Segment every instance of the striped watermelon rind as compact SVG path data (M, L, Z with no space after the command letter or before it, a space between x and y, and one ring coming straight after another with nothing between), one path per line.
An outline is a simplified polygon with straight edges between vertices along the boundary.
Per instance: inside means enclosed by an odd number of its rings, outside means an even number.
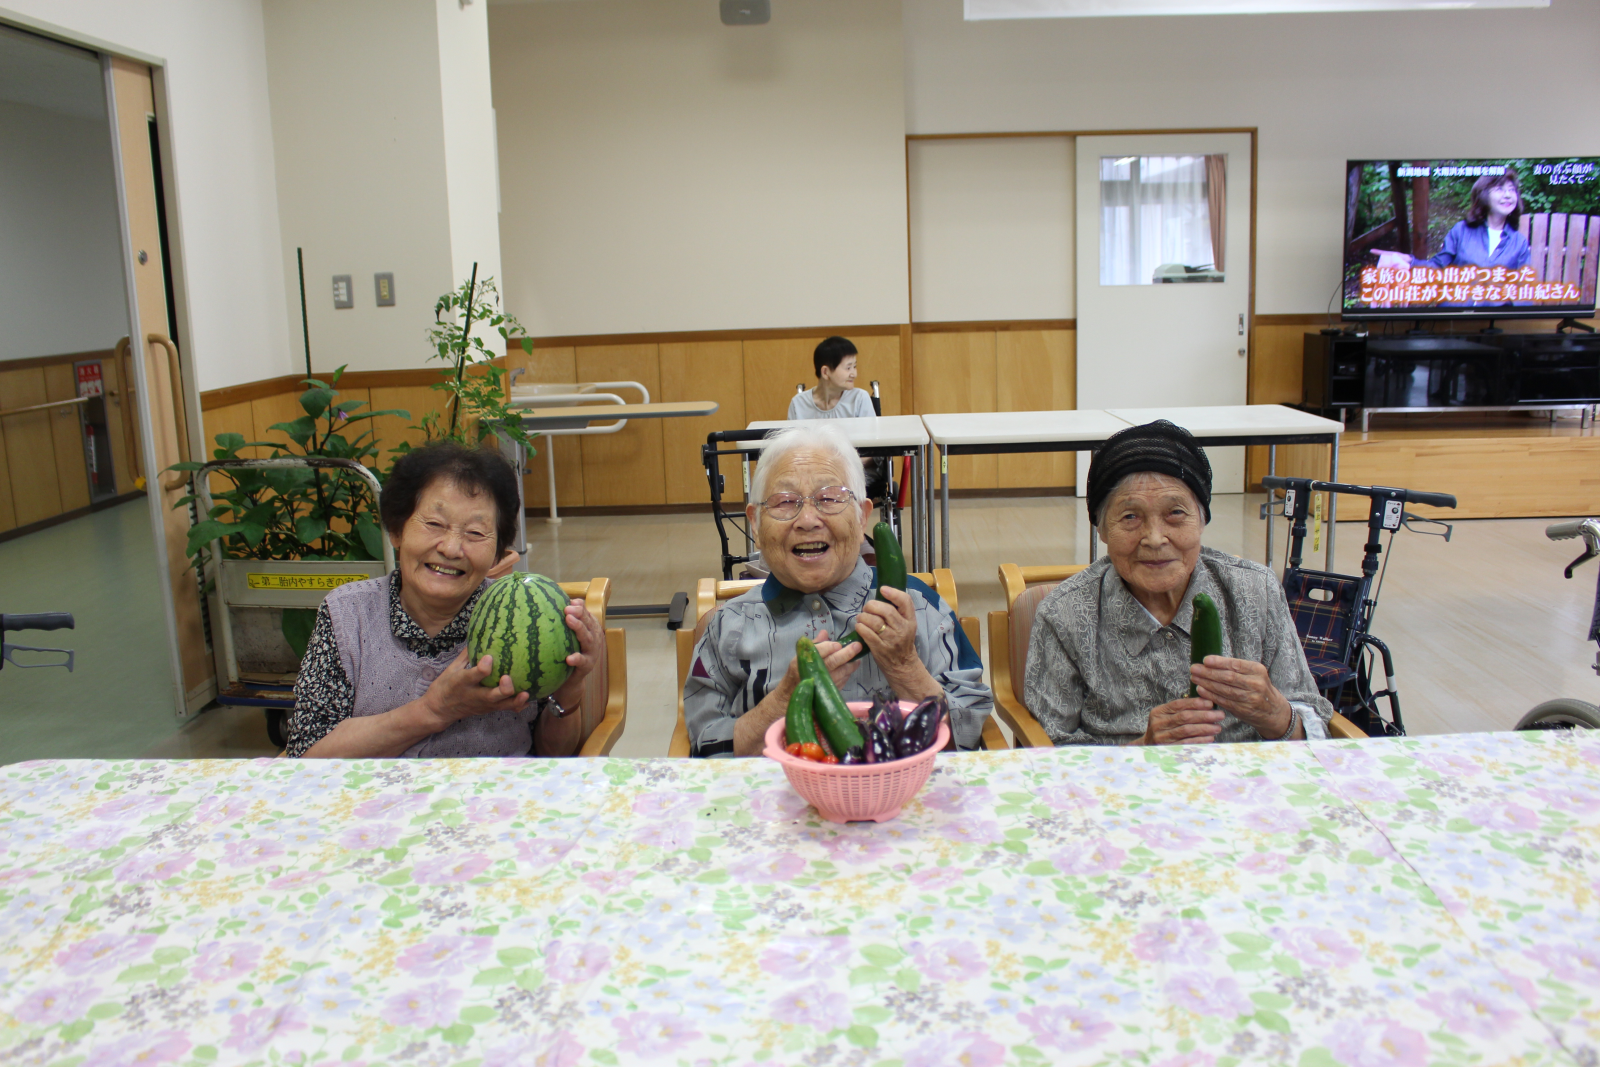
M490 673L481 684L486 687L498 686L501 675L509 675L517 692L528 691L536 700L550 695L570 677L573 668L565 662L568 656L581 650L576 634L565 623L565 609L570 602L558 583L543 575L516 572L496 580L482 594L473 609L468 635L471 662L476 663L486 654L494 658Z

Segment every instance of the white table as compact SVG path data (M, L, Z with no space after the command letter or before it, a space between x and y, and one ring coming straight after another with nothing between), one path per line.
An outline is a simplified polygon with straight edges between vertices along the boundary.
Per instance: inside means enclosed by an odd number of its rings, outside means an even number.
M928 414L921 417L941 455L941 566L949 566L949 511L948 456L1037 452L1093 450L1126 427L1165 418L1189 430L1203 446L1269 445L1269 471L1275 474L1275 450L1277 444L1328 443L1333 447L1331 480L1337 480L1338 444L1342 423L1278 405L1238 405L1228 406L1021 412ZM1326 560L1332 568L1334 503L1330 497L1329 533ZM1267 537L1268 561L1271 557L1273 522L1269 511ZM1092 559L1096 548L1092 531L1089 545Z
M930 570L932 526L931 511L925 504L930 495L926 476L929 433L922 417L913 415L825 420L828 426L841 432L860 453L870 456L914 455L911 496L914 503L911 552L912 570ZM750 422L746 429L750 432L763 432L804 424L786 419Z

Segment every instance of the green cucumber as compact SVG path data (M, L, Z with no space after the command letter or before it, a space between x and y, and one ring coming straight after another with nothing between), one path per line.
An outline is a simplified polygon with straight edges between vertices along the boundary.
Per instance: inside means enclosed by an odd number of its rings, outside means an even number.
M886 600L881 591L883 585L902 591L907 587L907 569L902 549L889 523L878 522L871 537L877 560L877 588L874 599L881 601ZM853 629L839 640L842 645L860 641L859 636Z
M786 742L790 744L805 743L814 743L815 729L813 709L815 692L815 684L812 678L803 678L789 697L786 714Z
M1193 599L1191 627L1191 664L1203 664L1206 655L1223 655L1221 620L1217 607L1207 594L1199 593ZM1198 694L1192 680L1187 695L1193 699Z
M837 687L825 667L814 643L806 636L797 640L797 663L802 684L809 679L814 684L814 701L813 706L816 722L834 753L840 755L864 745L864 740L854 717L850 712Z

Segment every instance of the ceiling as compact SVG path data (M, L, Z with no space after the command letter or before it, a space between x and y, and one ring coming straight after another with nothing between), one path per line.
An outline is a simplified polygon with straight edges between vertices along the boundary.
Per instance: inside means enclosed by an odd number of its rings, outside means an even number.
M0 26L0 100L25 104L64 115L103 122L106 118L105 94L98 57L93 53L5 26Z

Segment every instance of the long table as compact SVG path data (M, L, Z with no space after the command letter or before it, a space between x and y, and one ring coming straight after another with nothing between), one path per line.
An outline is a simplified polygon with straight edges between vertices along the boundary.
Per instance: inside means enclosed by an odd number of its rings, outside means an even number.
M1300 443L1324 443L1332 445L1330 481L1337 481L1339 439L1342 423L1280 405L1213 406L1062 411L926 414L922 418L931 439L940 449L941 566L950 566L948 455L964 455L1093 450L1122 428L1164 418L1190 431L1203 446L1269 445L1269 474L1276 471L1276 446ZM1330 496L1326 556L1326 566L1332 569L1337 498ZM1271 562L1274 528L1272 511L1268 509L1267 560ZM1090 533L1091 559L1096 543Z
M1588 1064L1600 1048L1600 737L1533 733L1223 746L1030 750L941 756L925 791L892 823L835 825L818 819L769 760L619 760L32 762L0 769L0 1060L44 1064L440 1063L610 1065L622 1063L1187 1064Z

